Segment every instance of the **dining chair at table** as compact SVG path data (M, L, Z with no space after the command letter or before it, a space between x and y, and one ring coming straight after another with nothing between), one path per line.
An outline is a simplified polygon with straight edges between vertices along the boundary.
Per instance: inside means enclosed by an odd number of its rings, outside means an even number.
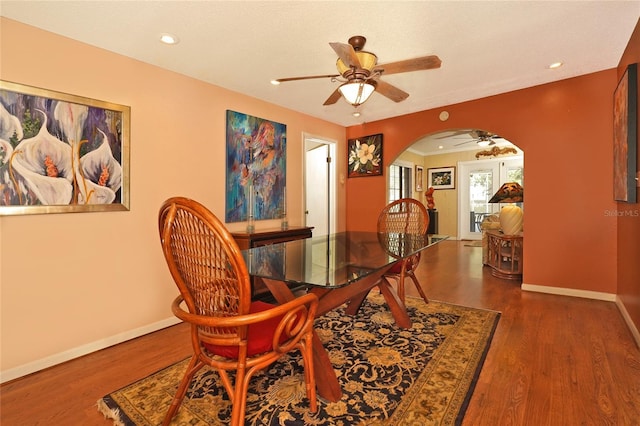
M273 305L260 301L252 302L249 274L240 250L235 241L222 222L202 204L184 197L173 197L164 202L159 212L158 224L162 248L170 273L181 294L172 302L172 311L178 318L191 325L192 357L162 424L168 425L177 412L196 372L207 364L217 371L232 403L231 426L244 424L247 390L251 377L258 371L270 365L286 353L298 348L302 354L307 395L311 412L317 412L316 386L313 368L313 323L318 304L317 296L309 293L281 305ZM229 374L235 370L233 384Z
M418 200L411 198L403 198L392 202L385 206L379 215L377 225L378 233L418 234L425 235L427 231L429 223L429 218L428 213L424 205ZM399 261L387 271L383 277L394 280L397 284L397 293L404 304L405 298L405 278L410 278L413 282L421 297L428 303L428 299L417 278L415 275L415 271L419 264L420 260L420 252L402 261Z

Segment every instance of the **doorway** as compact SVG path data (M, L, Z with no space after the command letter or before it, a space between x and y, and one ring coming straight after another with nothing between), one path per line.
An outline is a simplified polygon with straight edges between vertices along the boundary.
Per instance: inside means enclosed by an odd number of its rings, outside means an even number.
M484 218L499 211L500 205L487 203L503 183L515 181L524 186L523 177L523 156L495 159L458 162L460 188L458 204L458 234L460 239L475 240L480 240L482 236L480 225Z
M313 236L328 235L336 232L336 164L335 160L336 142L305 134L304 138L305 150L304 169L305 215L305 226L313 227Z

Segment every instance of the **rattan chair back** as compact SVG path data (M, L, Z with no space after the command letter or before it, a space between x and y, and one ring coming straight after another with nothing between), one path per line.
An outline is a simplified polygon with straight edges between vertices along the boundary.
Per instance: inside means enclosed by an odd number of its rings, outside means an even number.
M411 198L403 198L387 204L380 213L378 218L377 227L379 233L417 234L425 235L429 225L429 215L424 205L418 200ZM420 253L411 256L390 269L388 273L384 275L384 279L392 279L397 282L397 294L403 302L406 296L405 291L405 278L408 277L414 282L416 288L423 299L428 303L428 299L425 293L415 275L415 270L418 266L420 261Z
M234 239L221 221L199 202L182 197L174 197L167 200L160 208L158 223L162 249L172 277L181 294L172 303L172 311L179 318L191 324L191 340L194 353L163 422L167 426L175 415L196 372L206 364L217 370L232 403L231 426L243 425L249 379L259 370L273 363L287 352L298 348L301 352L305 369L305 383L311 411L317 411L316 388L313 366L313 323L319 299L313 294L305 294L280 305L271 305L260 301L252 302L250 280L244 259ZM235 369L235 379L226 372Z

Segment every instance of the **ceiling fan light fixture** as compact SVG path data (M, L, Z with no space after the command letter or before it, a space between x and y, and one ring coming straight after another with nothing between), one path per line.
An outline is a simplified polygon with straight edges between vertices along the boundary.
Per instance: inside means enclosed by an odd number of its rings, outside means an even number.
M342 84L338 89L342 95L351 105L356 106L360 105L366 101L375 90L375 86L369 82L363 81L353 81Z
M491 144L491 140L489 139L481 139L477 141L477 144L482 147L485 147L490 145Z

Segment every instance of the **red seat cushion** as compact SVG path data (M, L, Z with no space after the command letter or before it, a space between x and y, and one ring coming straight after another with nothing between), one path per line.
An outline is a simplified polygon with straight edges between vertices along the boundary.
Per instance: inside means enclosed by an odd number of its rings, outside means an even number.
M399 261L395 263L394 263L392 267L385 273L387 274L400 274L402 271L402 263L403 262Z
M262 322L250 325L248 329L247 344L247 355L252 356L272 350L273 348L272 342L275 331L283 316L279 316ZM203 345L212 353L228 358L238 358L238 347L234 346L218 346L203 342ZM260 301L256 301L251 303L250 313L255 313L271 309L274 305ZM286 340L286 336L283 335L280 340L282 342Z

